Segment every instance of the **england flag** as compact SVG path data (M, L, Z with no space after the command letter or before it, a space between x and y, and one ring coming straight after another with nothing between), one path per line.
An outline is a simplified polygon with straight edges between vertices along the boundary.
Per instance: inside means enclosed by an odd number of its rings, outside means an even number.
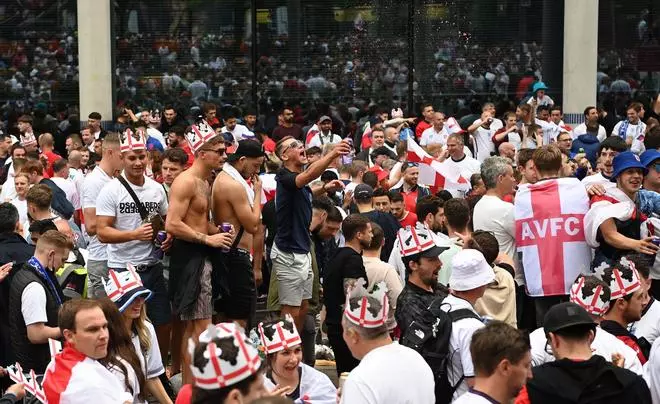
M528 294L532 296L545 296L568 295L572 284L580 273L587 273L590 267L591 250L585 239L585 234L583 224L585 215L589 209L589 198L583 185L575 178L561 178L541 181L535 184L521 184L515 198L516 244L520 263L523 267Z

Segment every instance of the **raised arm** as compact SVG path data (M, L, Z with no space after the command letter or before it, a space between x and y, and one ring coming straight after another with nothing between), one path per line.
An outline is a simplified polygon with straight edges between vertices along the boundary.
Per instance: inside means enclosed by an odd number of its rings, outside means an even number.
M321 175L334 160L341 155L349 154L350 150L350 146L346 141L342 141L335 146L331 152L312 164L304 171L297 176L295 181L298 188L302 188L308 184L321 176Z

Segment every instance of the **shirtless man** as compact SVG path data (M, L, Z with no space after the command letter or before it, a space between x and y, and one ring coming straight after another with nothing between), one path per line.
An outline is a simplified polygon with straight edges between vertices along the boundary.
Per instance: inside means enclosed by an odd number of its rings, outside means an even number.
M181 355L183 359L183 384L192 382L189 369L190 357L185 346L189 338L196 340L211 322L212 313L211 258L217 248L231 248L234 233L220 233L217 226L209 220L209 208L210 188L207 180L214 169L220 168L226 159L224 139L217 135L205 121L200 121L187 130L186 135L195 155L194 164L173 181L170 191L170 202L165 229L175 237L171 251L169 290L173 305L173 309L180 317L185 327Z
M212 201L212 210L215 224L230 223L238 234L233 246L228 252L222 254L226 271L223 275L227 280L227 291L218 308L226 317L225 321L238 321L245 330L256 308L256 298L255 279L261 280L260 268L253 269L250 254L253 248L253 237L261 231L261 194L262 184L258 175L265 156L261 144L253 140L244 140L239 142L237 150L229 156L227 162L213 184ZM261 259L260 255L255 248L255 262ZM245 180L252 179L252 188Z

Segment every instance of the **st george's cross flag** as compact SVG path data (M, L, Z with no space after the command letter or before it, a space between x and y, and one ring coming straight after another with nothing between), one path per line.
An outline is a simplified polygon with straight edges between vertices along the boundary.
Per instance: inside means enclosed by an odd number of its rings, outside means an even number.
M419 176L418 180L419 184L427 185L435 192L441 189L454 189L464 191L472 189L469 180L462 176L458 167L444 162L440 162L434 159L425 151L410 136L407 140L407 161L413 163L419 163Z
M528 296L545 296L568 295L572 284L580 273L587 273L590 267L591 250L586 241L583 224L585 215L589 209L589 199L584 186L575 178L561 178L557 179L543 180L535 184L521 184L515 197L516 244L520 263L524 272Z

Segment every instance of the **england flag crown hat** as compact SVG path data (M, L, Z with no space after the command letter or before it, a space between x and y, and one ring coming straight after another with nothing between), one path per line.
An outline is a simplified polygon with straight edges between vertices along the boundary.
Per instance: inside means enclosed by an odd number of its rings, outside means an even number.
M438 245L436 238L434 237L431 230L424 225L418 223L416 226L408 226L399 230L397 234L397 241L399 245L401 256L405 257L417 254L421 254L428 257L437 256L449 247L449 245Z
M638 273L633 263L624 257L619 262L611 266L604 263L595 270L601 275L602 280L608 284L610 289L610 300L614 300L622 298L635 292L642 287Z
M344 315L348 321L361 327L368 328L377 328L386 324L389 308L389 303L387 293L388 289L384 282L379 282L369 291L365 288L366 282L363 278L359 278L352 287L350 287L346 295L346 299L344 309ZM353 304L350 303L353 299Z
M572 285L570 291L570 301L582 307L590 314L599 317L605 314L608 310L611 297L609 287L600 280L597 280L595 284L587 285L589 278L599 279L596 276L590 276L580 275Z
M246 379L257 372L261 365L261 359L257 349L253 346L240 327L233 323L221 323L216 325L210 325L199 337L199 343L206 344L203 351L203 356L206 361L203 365L195 361L195 342L190 338L188 342L188 351L192 358L192 362L190 366L195 386L205 390L212 390L234 385Z
M197 122L190 126L188 130L186 131L185 136L193 152L197 152L199 150L209 141L214 138L218 135L207 121L203 119L198 119Z
M291 315L287 314L284 319L271 324L260 323L258 327L260 340L265 349L265 353L268 354L274 353L301 344L301 339Z
M126 128L123 132L120 133L120 151L125 152L141 150L146 150L146 135L143 129L139 128L135 129L130 128Z
M132 264L127 264L127 270L122 272L111 270L108 271L108 280L104 282L104 288L107 295L117 306L120 312L123 312L137 297L142 296L147 300L153 295L149 289L145 288L139 275Z

